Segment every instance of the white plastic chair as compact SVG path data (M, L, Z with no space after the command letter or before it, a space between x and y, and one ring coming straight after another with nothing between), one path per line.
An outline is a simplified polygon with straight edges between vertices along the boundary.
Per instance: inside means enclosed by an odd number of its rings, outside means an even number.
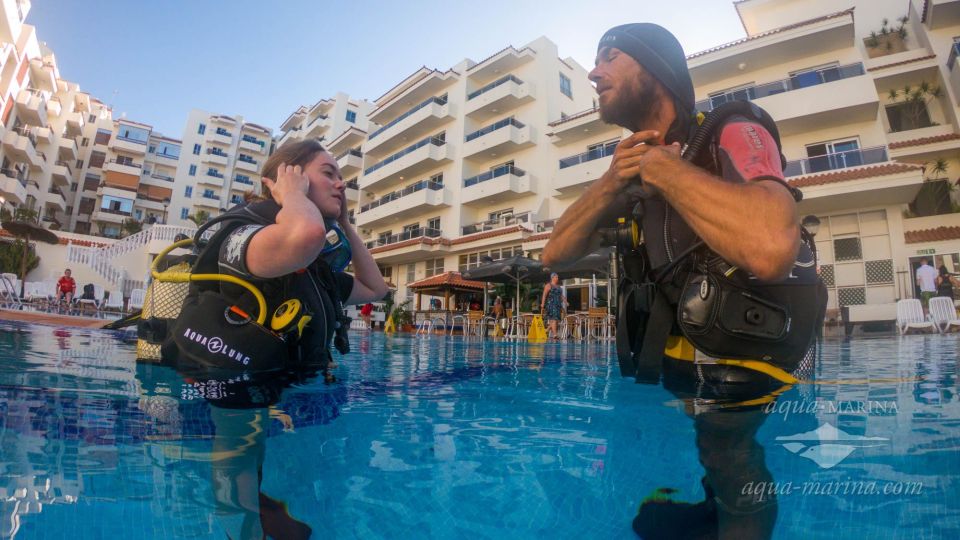
M930 317L937 330L943 333L949 332L953 330L960 330L960 318L955 307L953 299L945 296L931 298L929 302L929 307Z
M142 289L133 289L128 303L128 309L131 311L142 309L144 303L146 290Z
M926 330L935 331L937 328L933 322L924 317L922 305L919 299L903 299L897 302L897 326L900 334L904 335L911 330Z
M111 290L108 297L104 299L101 305L101 310L114 310L120 312L123 308L123 300L122 293L118 290Z

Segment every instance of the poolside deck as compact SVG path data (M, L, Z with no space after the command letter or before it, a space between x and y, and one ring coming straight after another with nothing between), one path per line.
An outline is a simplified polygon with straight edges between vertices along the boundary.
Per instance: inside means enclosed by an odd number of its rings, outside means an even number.
M0 309L0 320L23 322L55 326L63 326L81 328L99 328L108 323L113 319L78 316L38 311L25 311L4 309Z

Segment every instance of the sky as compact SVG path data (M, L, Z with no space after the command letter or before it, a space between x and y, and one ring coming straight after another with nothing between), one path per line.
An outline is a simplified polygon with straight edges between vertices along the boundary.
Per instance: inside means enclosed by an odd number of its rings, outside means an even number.
M354 98L374 100L422 66L446 70L466 58L479 61L509 45L522 46L543 34L558 45L561 58L571 57L588 69L593 63L597 41L609 27L630 22L656 22L675 33L688 54L744 37L744 31L731 0L538 0L483 0L472 2L460 0L370 0L340 1L312 0L234 1L35 0L25 22L36 26L38 39L54 50L61 76L113 107L115 118L124 117L151 125L164 135L181 138L188 112L195 108L226 115L242 115L245 120L276 129L299 105L310 105L341 90Z

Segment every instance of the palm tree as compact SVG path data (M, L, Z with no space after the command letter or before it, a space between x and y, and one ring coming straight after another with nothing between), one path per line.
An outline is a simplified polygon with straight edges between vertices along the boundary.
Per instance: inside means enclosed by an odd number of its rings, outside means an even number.
M204 210L198 210L195 214L189 215L187 219L195 223L198 227L203 224L210 219L210 213Z

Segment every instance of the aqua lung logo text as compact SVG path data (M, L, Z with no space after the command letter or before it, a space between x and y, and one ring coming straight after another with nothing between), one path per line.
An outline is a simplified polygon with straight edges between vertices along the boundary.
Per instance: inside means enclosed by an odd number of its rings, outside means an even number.
M226 345L220 337L208 337L187 328L184 333L184 337L201 345L206 347L209 352L213 354L221 354L232 360L242 363L244 365L248 365L250 361L250 357Z

